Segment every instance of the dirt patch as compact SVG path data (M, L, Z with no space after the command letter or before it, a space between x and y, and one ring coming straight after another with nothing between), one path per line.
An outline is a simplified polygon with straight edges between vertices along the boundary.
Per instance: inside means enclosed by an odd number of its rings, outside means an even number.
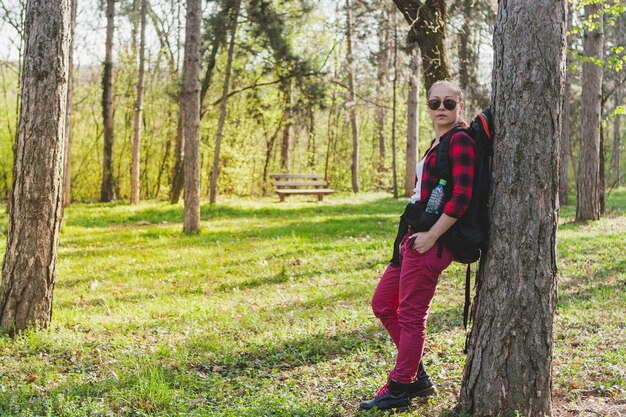
M592 396L575 399L553 398L553 416L556 417L626 417L626 400L617 400L610 397L594 397Z

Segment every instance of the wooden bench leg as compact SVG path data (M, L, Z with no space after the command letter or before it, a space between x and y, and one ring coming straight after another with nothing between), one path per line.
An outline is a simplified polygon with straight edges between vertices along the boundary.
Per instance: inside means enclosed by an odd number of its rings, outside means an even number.
M320 193L319 195L318 193L318 201L321 202L323 201L323 197L324 195Z
M280 202L284 202L286 197L286 195L284 194L279 194L279 196Z

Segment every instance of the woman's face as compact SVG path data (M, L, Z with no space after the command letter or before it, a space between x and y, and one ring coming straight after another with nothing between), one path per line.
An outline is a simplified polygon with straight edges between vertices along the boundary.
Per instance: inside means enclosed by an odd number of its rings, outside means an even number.
M464 107L464 103L460 102L459 94L454 91L451 87L444 84L444 85L435 86L428 98L428 113L435 127L440 129L452 127L459 123L461 119L460 116L461 112ZM437 108L433 110L430 106L439 104ZM447 108L454 106L454 107L451 111Z

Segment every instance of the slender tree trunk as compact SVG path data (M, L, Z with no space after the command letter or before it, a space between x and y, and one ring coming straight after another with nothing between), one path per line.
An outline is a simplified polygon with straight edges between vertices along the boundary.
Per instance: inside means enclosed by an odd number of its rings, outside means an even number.
M282 172L289 172L291 160L290 159L291 135L292 128L293 108L293 88L292 81L289 80L281 86L282 88L284 96L284 103L285 109L283 118L285 117L283 135L281 145L281 156L280 163Z
M612 161L614 176L614 181L613 186L619 186L621 173L620 170L620 165L621 131L621 116L616 114L613 124L613 140ZM616 83L616 89L614 99L616 108L621 105L622 99L622 86ZM618 75L615 79L619 79Z
M473 325L462 383L460 406L474 416L508 415L516 410L523 416L551 416L551 366L553 339L553 318L556 305L556 239L558 200L558 168L565 52L565 24L567 8L566 0L500 1L494 36L493 106L496 136L494 143L493 177L500 179L493 183L490 196L491 237L479 273ZM524 108L524 118L519 117L520 108ZM551 103L550 111L546 111L546 103Z
M471 50L470 40L471 38L471 32L472 8L474 4L474 0L463 0L461 7L462 7L462 12L463 22L461 30L459 33L459 43L458 47L459 61L459 86L464 92L469 93L470 85L470 72L472 71L471 64L474 61L470 58Z
M221 101L220 114L216 136L216 141L210 181L210 203L215 205L217 192L217 182L219 174L219 159L222 137L223 129L227 113L227 105L230 79L237 27L239 13L241 0L235 0L232 18L231 37L229 45L226 69L223 89L223 93Z
M409 0L394 0L394 2L410 26L408 40L409 44L416 42L420 47L426 90L436 81L450 78L447 58L445 25L446 5L446 0L427 0L423 1Z
M139 204L140 194L140 158L141 140L144 87L145 59L145 37L146 15L147 0L141 0L140 25L141 23L140 34L139 65L137 87L137 96L135 106L134 123L133 130L134 132L132 150L131 181L131 188L130 203L134 205Z
M21 103L13 178L13 189L6 249L0 287L0 327L12 332L24 329L31 324L46 328L51 320L53 293L56 276L57 245L63 210L63 181L67 94L67 83L69 75L69 55L71 39L71 10L69 0L43 2L34 0L28 0L25 24L25 49L22 78Z
M583 62L582 83L585 87L582 91L581 141L578 176L576 221L596 220L600 219L600 135L602 84L603 72L602 68L591 62ZM585 56L603 59L603 28L602 17L598 21L599 27L591 32L585 31L583 46ZM585 15L590 16L600 12L603 4L590 4L585 6Z
M184 233L200 233L200 163L199 140L200 98L200 89L199 74L200 70L201 16L201 0L187 0L187 9L185 42L183 103L184 149Z
M560 152L560 168L559 191L559 200L561 204L569 204L568 166L568 162L570 147L570 110L571 84L572 71L566 71L565 78L565 84L563 98L563 121ZM573 14L573 8L569 7L567 18L567 30L568 34L572 28ZM573 43L573 36L567 35L567 50L571 50ZM566 60L566 68L570 67L572 59L568 52Z
M419 123L419 66L419 53L416 47L412 51L410 59L410 72L408 80L408 111L407 118L408 122L407 131L406 160L405 179L404 186L405 196L411 196L415 185L418 145Z
M172 172L171 186L169 196L169 201L172 205L178 203L184 184L184 136L183 95L181 91L179 98L179 109L175 147L174 152L175 160Z
M397 79L398 72L397 53L398 45L397 22L394 15L394 38L393 61L393 69L394 73L393 80L392 117L392 177L393 181L392 186L394 199L397 199L399 195L398 191L397 168L397 159L396 136L397 112Z
M347 54L346 58L348 70L349 98L350 102L350 111L349 109L352 137L352 163L351 168L352 186L353 192L359 193L359 136L356 111L356 101L354 75L353 58L352 27L352 11L351 0L346 0L346 24Z
M309 120L309 125L307 153L308 154L307 161L307 166L310 170L314 170L316 163L316 136L317 138L316 123L315 110L311 105L308 110Z
M389 20L391 13L386 3L381 10L378 19L378 32L379 46L377 56L377 98L379 103L385 103L387 100L387 89L389 73L390 46L391 42L390 37L390 27ZM378 160L376 166L376 170L380 172L384 171L385 167L386 150L385 129L387 108L384 106L378 106L375 111L375 115L376 133L378 145Z
M66 120L65 118L66 139L64 161L64 176L63 199L63 207L69 207L71 200L71 152L72 130L72 109L73 87L73 60L74 36L76 21L77 0L70 0L71 14L71 38L68 58L69 60L67 89Z
M114 132L113 121L114 114L113 103L113 60L112 56L114 28L115 4L114 0L107 0L106 17L107 15L107 25L105 49L105 57L102 82L103 88L102 102L104 133L103 170L100 201L105 202L110 202L113 198L113 163L112 159L113 153Z

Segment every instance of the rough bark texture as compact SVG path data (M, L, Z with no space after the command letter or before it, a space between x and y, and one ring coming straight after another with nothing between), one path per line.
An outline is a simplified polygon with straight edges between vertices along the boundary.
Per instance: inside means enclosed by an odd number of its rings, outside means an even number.
M69 207L71 200L71 150L72 128L72 106L73 84L73 58L74 36L76 21L76 0L71 0L70 3L71 10L70 45L68 55L68 63L67 97L65 127L66 143L64 153L64 170L63 205L65 207Z
M493 101L497 136L494 143L493 182L490 199L491 238L481 268L468 355L463 377L460 402L462 408L477 416L493 416L515 410L526 416L543 416L551 414L551 367L553 336L553 317L556 304L556 256L555 251L558 203L558 166L564 68L566 0L500 1L494 37Z
M568 159L570 151L570 116L571 76L571 72L566 70L563 100L563 120L560 150L559 200L561 204L569 204L568 170ZM568 34L572 27L573 13L573 8L569 8L567 18L567 28ZM567 50L571 49L573 44L573 35L567 36ZM570 67L572 59L568 52L566 60L566 67Z
M583 62L581 85L585 86L582 91L581 140L579 167L577 181L577 200L576 221L595 220L600 219L600 132L602 85L603 69L592 62ZM602 19L599 19L599 27L592 32L586 31L584 35L584 56L603 59L603 36ZM598 13L603 6L599 4L591 4L584 7L586 16Z
M201 0L187 0L187 9L185 38L183 103L184 147L184 233L198 233L200 229L200 163L199 140L200 102L200 83L199 78L201 57L200 53L201 31Z
M210 179L210 203L213 204L216 202L217 190L217 182L219 174L219 160L223 129L227 113L227 105L231 72L232 63L234 52L236 34L241 0L235 0L232 17L231 36L228 51L227 63L225 73L221 103L220 108L220 117L218 123L212 168Z
M172 205L178 203L184 184L184 125L182 94L179 96L179 111L175 147L174 153L175 155L175 160L172 172L171 188L169 194L169 201Z
M105 47L105 58L102 82L103 87L102 104L104 132L103 169L100 200L107 203L113 199L113 165L112 161L114 134L113 119L114 115L113 102L113 63L112 52L113 46L114 24L115 4L114 0L107 0L107 7L106 11L107 19L107 27Z
M352 8L350 0L346 0L346 30L347 54L346 58L348 70L349 97L350 105L349 111L352 137L352 155L351 174L352 188L355 193L359 193L359 182L358 178L359 172L359 136L356 111L356 100L354 76L352 38Z
M7 243L0 287L0 327L12 331L23 329L32 324L47 328L51 318L53 292L55 281L58 237L63 213L63 197L62 193L66 128L65 124L69 62L71 12L69 0L49 1L28 0L25 27L25 51L22 78L21 105L13 177L13 187Z
M410 43L416 42L420 46L426 91L436 81L450 78L449 68L447 60L445 27L446 5L445 0L427 0L423 1L409 0L394 0L394 2L410 26L408 39Z
M408 79L408 102L407 117L408 121L407 132L406 159L405 179L404 184L405 196L411 196L415 187L415 179L416 173L418 136L419 128L419 111L418 107L419 99L419 64L418 66L419 55L416 50L411 57L410 71Z
M141 144L142 118L144 87L145 61L145 34L146 18L147 0L141 0L140 23L141 25L140 34L139 62L137 88L137 96L135 106L135 112L134 116L132 153L131 176L131 186L130 203L135 205L139 203L140 195L140 152Z

